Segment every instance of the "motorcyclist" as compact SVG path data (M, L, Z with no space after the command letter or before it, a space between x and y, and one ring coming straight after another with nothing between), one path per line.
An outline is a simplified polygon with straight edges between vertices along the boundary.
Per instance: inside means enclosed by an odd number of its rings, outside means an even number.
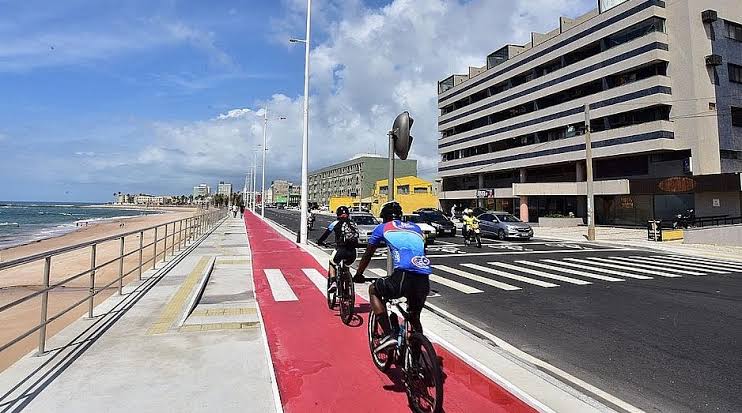
M469 236L469 229L475 227L473 226L478 225L479 221L474 215L472 209L466 208L463 212L462 220L464 224L462 231L465 239Z

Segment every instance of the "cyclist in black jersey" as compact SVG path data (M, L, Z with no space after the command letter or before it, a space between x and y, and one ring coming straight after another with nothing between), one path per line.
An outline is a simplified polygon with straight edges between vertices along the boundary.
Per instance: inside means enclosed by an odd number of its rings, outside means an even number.
M333 221L327 228L317 241L317 245L326 246L325 241L333 232L335 235L335 249L331 255L328 275L331 285L329 292L333 294L336 290L336 265L343 261L349 266L356 260L357 254L356 255L357 239L349 239L343 232L347 225L355 225L350 219L350 210L345 206L339 206L336 211L337 220Z

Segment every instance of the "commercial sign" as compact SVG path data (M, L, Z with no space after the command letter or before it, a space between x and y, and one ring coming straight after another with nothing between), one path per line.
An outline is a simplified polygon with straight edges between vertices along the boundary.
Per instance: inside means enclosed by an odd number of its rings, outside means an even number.
M629 0L598 0L598 3L599 13L602 13L612 8L617 6L622 3L623 3Z
M481 190L477 190L476 197L479 198L486 198L493 197L494 195L494 190L480 189Z
M672 177L663 180L659 182L658 187L661 191L666 192L674 193L691 192L696 187L696 183L693 179L685 177Z

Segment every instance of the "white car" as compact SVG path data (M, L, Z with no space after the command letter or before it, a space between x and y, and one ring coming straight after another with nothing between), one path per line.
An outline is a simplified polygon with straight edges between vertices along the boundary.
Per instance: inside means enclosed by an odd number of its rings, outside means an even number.
M425 239L426 245L434 244L437 236L437 232L436 228L425 222L421 216L416 214L412 214L408 215L404 215L402 219L403 222L412 222L416 224L423 232Z

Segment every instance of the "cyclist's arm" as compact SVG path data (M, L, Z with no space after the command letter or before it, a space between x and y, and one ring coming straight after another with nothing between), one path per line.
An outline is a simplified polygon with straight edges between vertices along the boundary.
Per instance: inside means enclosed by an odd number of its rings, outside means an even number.
M380 244L383 239L384 233L383 228L385 224L379 224L374 230L368 240L368 244L365 252L358 266L358 270L356 272L356 276L362 276L379 244Z
M324 232L317 241L317 244L321 245L324 244L325 241L332 232L330 229L326 229Z
M377 248L377 246L368 245L364 254L358 266L356 273L358 275L363 275L364 272L369 264L372 257Z

